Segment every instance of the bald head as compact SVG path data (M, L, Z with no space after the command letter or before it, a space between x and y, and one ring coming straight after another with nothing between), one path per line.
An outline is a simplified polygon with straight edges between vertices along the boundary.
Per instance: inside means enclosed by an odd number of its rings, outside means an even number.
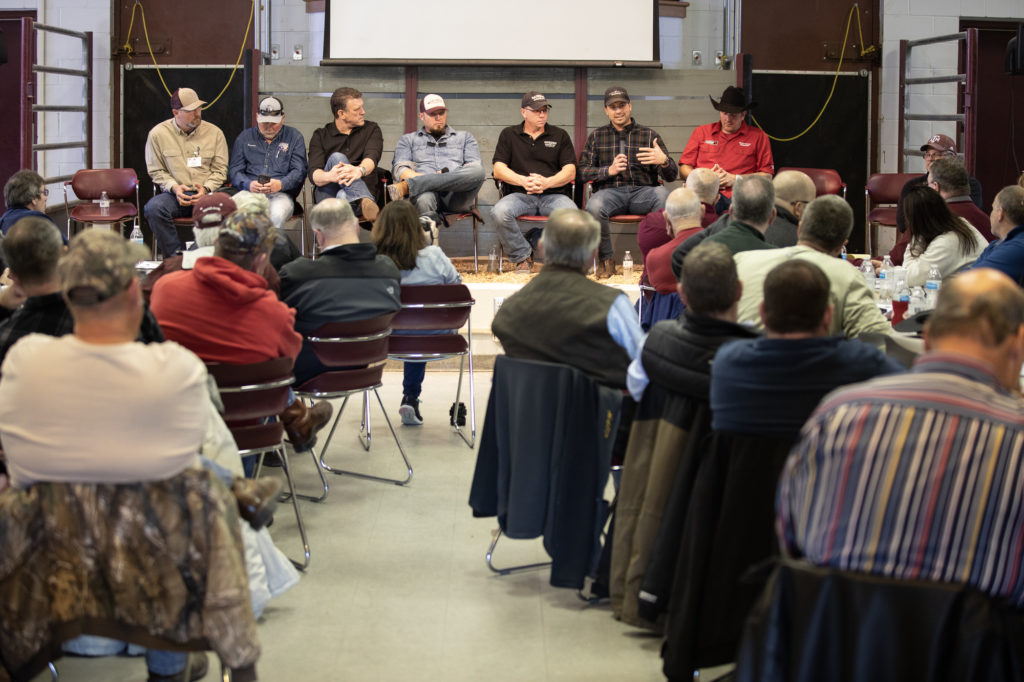
M666 218L673 229L673 233L677 234L684 229L700 226L703 215L703 209L701 201L695 192L685 187L680 187L671 192L666 200L665 209Z
M816 190L813 180L807 175L800 171L788 170L779 173L772 181L775 191L775 199L776 205L780 205L789 210L798 218L801 216L806 205L816 198Z
M1024 356L1024 291L1004 273L987 267L967 271L946 279L941 287L936 307L925 326L926 348L969 355L992 366L1006 388L1014 388L1018 385L1022 360Z
M991 214L991 227L994 234L1004 239L1013 228L1019 225L1024 225L1024 186L1008 186L999 191L993 201L993 210Z
M697 195L702 203L712 205L716 203L719 191L720 183L718 176L715 172L708 168L696 168L689 173L686 180L686 187L694 191Z
M582 271L588 264L600 240L600 224L587 212L573 208L562 208L552 212L543 231L541 239L545 265L559 265Z

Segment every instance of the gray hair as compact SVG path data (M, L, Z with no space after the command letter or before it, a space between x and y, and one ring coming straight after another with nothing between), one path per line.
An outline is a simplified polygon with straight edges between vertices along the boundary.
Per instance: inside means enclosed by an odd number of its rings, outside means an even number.
M600 225L596 219L587 212L573 208L561 208L552 212L542 233L541 240L545 265L559 265L575 269L583 269L589 261L600 240Z
M40 189L44 183L42 176L32 170L24 169L18 171L11 176L4 187L4 200L7 207L18 206L25 206L40 196Z
M714 204L718 194L720 186L720 182L716 173L708 168L696 168L689 173L686 180L686 187L694 191L704 204Z
M348 202L333 198L328 198L317 204L310 212L310 222L313 230L324 234L329 237L337 236L346 226L354 226L358 224L351 207Z
M1011 223L1015 225L1024 225L1024 187L1016 185L1011 185L1004 188L997 193L993 203L1002 209Z
M970 192L970 182L969 175L964 165L957 156L947 156L934 160L929 168L928 174L937 185L940 191L952 196L964 195Z
M732 215L735 219L755 225L762 225L768 223L774 208L775 196L774 188L770 180L760 175L746 175L736 181L733 189L732 200Z
M700 199L694 191L685 187L679 187L671 192L666 200L665 207L666 217L671 224L686 218L699 218L704 214Z
M800 221L799 234L800 240L809 242L829 253L838 249L849 239L853 226L854 218L852 209L845 200L835 195L824 195L815 199L808 204Z
M688 308L695 314L705 316L722 313L730 309L737 302L739 290L739 280L735 263L731 250L722 243L705 241L693 249L684 259L679 273L679 283L685 295Z

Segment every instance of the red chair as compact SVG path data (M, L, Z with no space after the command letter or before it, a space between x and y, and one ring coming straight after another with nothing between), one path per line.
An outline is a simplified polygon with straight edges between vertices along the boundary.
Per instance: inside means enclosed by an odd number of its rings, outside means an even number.
M617 214L609 217L609 223L630 224L638 225L648 214ZM593 192L593 181L588 181L585 187L582 207L585 211L586 204ZM634 257L634 266L643 264L643 257L637 241L636 243L636 234L634 231L635 251L631 250L634 253L638 255ZM594 267L596 272L597 265L595 258Z
M472 450L475 443L476 431L472 349L471 310L475 302L467 286L463 284L445 284L441 285L410 285L401 287L402 308L392 322L392 329L409 333L393 334L389 340L388 358L405 361L414 360L426 362L460 357L459 381L449 424ZM469 404L471 434L468 438L459 425L461 388L467 356L469 375ZM464 338L458 331L463 325L467 325L467 334Z
M838 172L832 169L797 167L785 167L778 169L778 173L785 171L799 171L809 176L815 184L816 192L816 196L822 196L827 194L838 195L845 199L846 195L847 185L842 180Z
M259 475L264 453L276 452L281 460L303 546L304 562L292 561L296 567L304 570L310 563L310 547L299 507L287 454L283 443L284 427L277 417L290 403L289 388L294 381L292 374L293 360L287 356L259 363L238 365L207 362L208 373L216 380L224 407L224 419L235 440L241 456L258 455L260 463L255 475Z
M72 223L90 223L110 225L117 224L119 231L124 223L131 221L137 224L140 212L139 195L139 180L133 168L116 168L114 169L85 169L77 171L71 179L63 183L64 202L67 215L67 236L69 240L72 235ZM103 213L98 203L104 190L110 202L109 209ZM79 201L72 209L69 203L68 190L69 185ZM134 204L130 202L134 196Z
M382 385L381 378L388 355L392 319L396 313L389 313L372 319L326 324L307 337L318 359L330 369L304 382L295 389L296 396L311 399L331 399L344 398L327 438L320 451L317 468L338 475L346 475L404 486L413 477L413 469L385 410L377 389ZM370 450L370 390L374 393L405 465L406 475L404 479L390 478L335 468L326 463L324 458L349 398L356 394L363 394L362 428L359 437L364 450ZM315 501L323 501L329 491L321 471L323 491L319 497L302 496Z
M874 254L875 240L875 225L894 227L897 225L897 209L896 205L903 187L910 180L920 176L920 174L906 173L875 173L870 176L867 182L865 192L866 238L867 242L866 246L869 254Z

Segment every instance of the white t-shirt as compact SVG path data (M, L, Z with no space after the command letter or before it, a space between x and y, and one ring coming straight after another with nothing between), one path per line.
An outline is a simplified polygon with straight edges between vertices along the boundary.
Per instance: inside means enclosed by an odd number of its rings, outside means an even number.
M10 349L0 369L0 436L12 485L23 487L37 481L96 482L116 483L165 479L195 465L210 415L205 366L194 354L173 342L146 344L137 342L107 345L87 344L71 334L59 338L34 333L21 339Z

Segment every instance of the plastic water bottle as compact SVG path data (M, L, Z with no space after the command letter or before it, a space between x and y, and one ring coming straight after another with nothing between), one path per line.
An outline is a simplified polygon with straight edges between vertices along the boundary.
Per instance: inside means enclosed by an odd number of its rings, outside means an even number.
M894 266L890 257L887 254L883 259L879 274L880 278L893 280L894 270Z
M110 204L110 200L106 191L102 191L99 201L99 206L101 215L109 215Z
M865 259L860 267L860 270L867 286L869 290L874 291L875 289L875 280L876 278L873 265L869 259Z
M632 283L632 274L633 262L630 251L626 250L624 256L622 265L623 267L623 278L627 284Z
M498 257L497 246L495 245L490 249L488 271L494 273L498 273Z
M929 269L925 285L926 309L933 309L937 303L937 299L942 277L941 273L937 266L932 265Z
M143 234L140 227L138 223L136 222L133 229L130 234L130 241L131 241L144 246L144 239Z
M922 311L926 310L926 298L924 290L922 287L914 287L911 291L910 301L907 314L909 318Z

